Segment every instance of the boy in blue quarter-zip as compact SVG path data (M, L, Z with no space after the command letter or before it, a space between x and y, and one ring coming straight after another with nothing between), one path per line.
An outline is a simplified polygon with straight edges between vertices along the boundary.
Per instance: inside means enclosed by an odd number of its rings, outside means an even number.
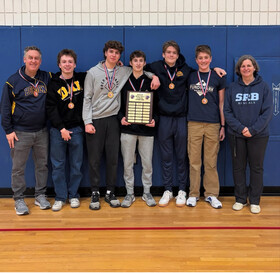
M37 205L42 209L49 209L51 206L47 200L45 194L47 186L48 168L47 162L48 158L48 132L46 126L46 119L45 102L47 90L47 85L50 78L50 74L39 69L42 61L40 49L34 46L25 47L24 54L24 65L14 74L8 79L3 88L1 103L1 123L6 135L9 146L11 148L12 168L11 186L14 193L16 215L23 215L29 214L29 210L24 200L24 193L26 186L24 175L26 165L31 148L35 167L35 177L36 181L35 190L35 205Z
M201 154L203 146L203 156L204 170L203 181L205 201L209 202L213 208L222 208L222 204L217 198L219 194L219 181L217 169L217 160L220 142L225 138L225 120L223 110L225 88L226 86L226 77L220 78L216 72L209 67L212 60L211 48L207 45L198 45L195 52L198 70L191 73L188 80L189 97L188 118L188 152L190 168L190 188L189 197L186 202L187 206L195 207L200 195L201 167Z

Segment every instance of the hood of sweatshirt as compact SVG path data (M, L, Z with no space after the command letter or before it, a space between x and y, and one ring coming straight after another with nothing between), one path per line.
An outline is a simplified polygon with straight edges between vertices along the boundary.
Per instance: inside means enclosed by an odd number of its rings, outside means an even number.
M243 82L242 77L239 77L238 80L237 80L240 85L245 87L252 86L259 84L261 81L262 83L262 78L261 76L257 74L255 77L255 79L248 85L247 85Z

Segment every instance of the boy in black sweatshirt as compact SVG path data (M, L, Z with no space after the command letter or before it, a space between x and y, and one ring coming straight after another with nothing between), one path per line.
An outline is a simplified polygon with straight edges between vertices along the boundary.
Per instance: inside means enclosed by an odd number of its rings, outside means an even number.
M48 90L46 102L47 113L52 125L50 132L50 157L52 165L52 177L56 194L55 198L55 202L52 207L52 211L60 211L68 198L72 208L76 208L80 206L78 190L80 184L83 176L81 170L83 159L84 127L82 116L82 111L83 105L85 72L76 73L74 70L76 66L77 56L73 50L67 49L62 49L57 56L57 63L61 71L54 75L48 85ZM69 152L69 169L70 173L68 182L65 172L65 168L67 155L67 149Z
M122 207L126 208L130 207L135 200L134 191L134 176L133 169L136 145L138 140L138 149L141 159L143 169L142 172L142 180L144 191L142 198L148 206L155 206L156 203L150 192L150 189L152 185L152 161L154 140L156 120L154 108L153 111L153 118L151 122L146 124L127 123L126 116L127 95L128 91L146 92L151 92L150 86L151 80L143 72L143 68L146 64L146 57L144 52L140 51L133 51L130 56L130 65L132 66L133 72L124 86L121 92L121 107L118 116L121 123L121 148L124 164L124 179L126 186L127 194L121 204Z

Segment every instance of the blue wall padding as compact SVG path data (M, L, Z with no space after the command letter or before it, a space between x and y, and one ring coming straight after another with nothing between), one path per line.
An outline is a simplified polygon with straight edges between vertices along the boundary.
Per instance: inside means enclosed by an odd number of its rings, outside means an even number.
M189 65L196 68L194 53L197 44L209 44L212 50L213 58L211 67L220 67L225 68L228 74L227 78L228 84L235 78L234 67L236 59L244 54L252 54L258 61L261 68L260 74L270 86L280 84L280 26L259 26L247 27L225 26L206 27L200 26L186 27L182 26L158 27L152 27L0 27L0 53L1 57L0 78L2 86L10 75L14 73L23 63L23 49L29 45L36 45L42 50L42 64L41 69L54 72L58 71L56 60L57 53L64 48L69 48L75 50L78 56L77 71L86 71L103 59L103 47L105 42L109 40L119 40L124 44L125 50L121 59L128 66L130 53L135 50L143 50L147 56L147 62L155 61L162 58L162 43L168 40L174 40L178 42L181 48L181 52L185 57ZM264 172L264 186L280 186L280 169L278 164L280 148L280 120L279 107L279 92L274 90L275 104L275 110L271 124L271 135L266 154ZM10 188L11 162L8 144L3 130L0 129L0 188ZM218 162L218 169L221 186L233 186L230 152L227 140L221 144ZM153 176L153 186L162 186L161 173L161 165L157 139L154 149L153 165L154 169ZM27 187L34 187L34 167L31 158L29 158L26 171L26 177ZM141 165L140 158L135 166L135 186L141 186ZM83 166L84 177L81 187L89 187L87 160L86 154ZM117 186L124 186L122 160L120 156ZM103 158L101 169L102 186L105 186L105 167ZM176 176L176 162L174 159L174 186L178 186ZM48 184L52 187L51 172L51 167Z

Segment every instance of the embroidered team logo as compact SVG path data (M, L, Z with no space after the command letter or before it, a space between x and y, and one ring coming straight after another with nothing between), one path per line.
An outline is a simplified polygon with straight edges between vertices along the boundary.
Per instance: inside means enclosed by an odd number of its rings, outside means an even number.
M182 71L178 71L176 75L178 77L179 77L183 76L183 72Z

